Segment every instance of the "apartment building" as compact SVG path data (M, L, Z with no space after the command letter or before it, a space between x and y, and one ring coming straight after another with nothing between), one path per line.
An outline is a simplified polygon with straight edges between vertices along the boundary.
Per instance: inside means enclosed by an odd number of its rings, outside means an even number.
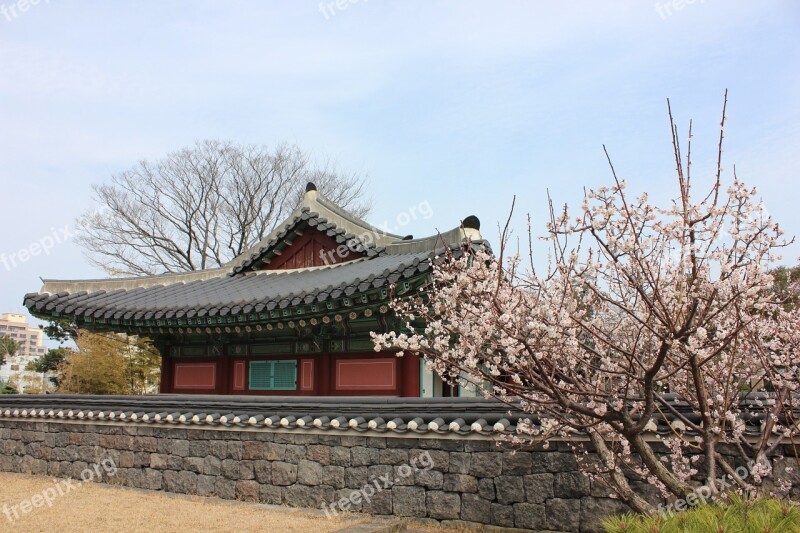
M17 342L19 347L14 356L6 356L4 365L0 366L0 382L6 383L10 380L16 383L18 387L28 388L28 383L32 382L39 384L42 379L40 374L25 371L26 364L40 357L46 353L47 349L43 344L43 333L38 327L27 324L26 315L13 313L2 313L0 317L0 334L9 337Z
M19 348L16 355L40 357L46 353L47 349L43 344L43 332L38 327L27 324L25 315L13 313L3 313L0 317L0 335L4 335L13 339L19 343Z

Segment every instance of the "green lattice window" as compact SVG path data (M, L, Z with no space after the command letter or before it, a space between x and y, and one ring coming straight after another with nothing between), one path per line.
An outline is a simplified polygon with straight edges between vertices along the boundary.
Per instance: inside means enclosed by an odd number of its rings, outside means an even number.
M272 360L270 361L251 361L249 365L249 390L296 390L297 374L297 360Z

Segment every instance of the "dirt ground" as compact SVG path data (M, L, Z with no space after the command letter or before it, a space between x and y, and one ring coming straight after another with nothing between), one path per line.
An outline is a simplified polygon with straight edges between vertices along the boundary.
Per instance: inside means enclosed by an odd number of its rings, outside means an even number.
M84 484L51 478L18 474L0 473L0 531L27 532L187 532L197 531L222 532L301 532L328 533L362 521L366 519L326 518L324 514L317 515L288 507L275 509L253 504L244 504L211 498L192 497L118 488L90 483Z

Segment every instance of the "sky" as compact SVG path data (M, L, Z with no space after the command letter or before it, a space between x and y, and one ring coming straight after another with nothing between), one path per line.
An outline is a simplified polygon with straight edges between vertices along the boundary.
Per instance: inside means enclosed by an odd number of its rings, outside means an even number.
M682 133L692 118L695 180L708 184L713 173L723 93L729 91L723 177L730 180L734 164L739 178L757 188L768 211L791 236L800 232L800 60L800 3L792 1L718 0L604 1L566 2L353 0L297 1L160 1L0 0L0 312L24 312L23 295L40 289L40 278L71 279L103 277L74 241L76 217L94 207L90 188L145 159L153 160L205 138L257 144L295 143L320 160L334 159L342 170L367 174L374 207L369 221L398 233L424 236L453 228L467 215L479 216L484 237L495 240L515 196L514 235L526 237L526 214L530 214L535 235L544 234L548 191L556 204L580 205L584 189L609 184L612 180L602 147L607 146L618 172L634 192L647 191L655 202L666 202L677 191L665 99L669 98ZM800 244L785 249L785 264L797 263Z

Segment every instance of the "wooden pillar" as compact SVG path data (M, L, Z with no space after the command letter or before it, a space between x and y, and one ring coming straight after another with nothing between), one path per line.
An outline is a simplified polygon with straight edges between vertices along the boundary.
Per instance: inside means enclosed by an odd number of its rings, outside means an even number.
M419 355L406 352L404 356L400 358L402 369L400 373L401 377L401 386L400 397L420 397L420 359Z
M170 349L169 345L159 343L154 345L161 355L161 370L159 390L160 393L168 393L172 392L172 359L170 356Z
M317 361L318 364L315 369L317 389L315 394L322 396L328 396L332 395L332 385L334 378L333 374L334 370L332 363L332 355L327 352L321 354Z
M217 390L219 394L231 394L232 368L232 361L229 356L229 344L226 342L222 344L221 355L217 361L217 370L218 374L217 381Z

